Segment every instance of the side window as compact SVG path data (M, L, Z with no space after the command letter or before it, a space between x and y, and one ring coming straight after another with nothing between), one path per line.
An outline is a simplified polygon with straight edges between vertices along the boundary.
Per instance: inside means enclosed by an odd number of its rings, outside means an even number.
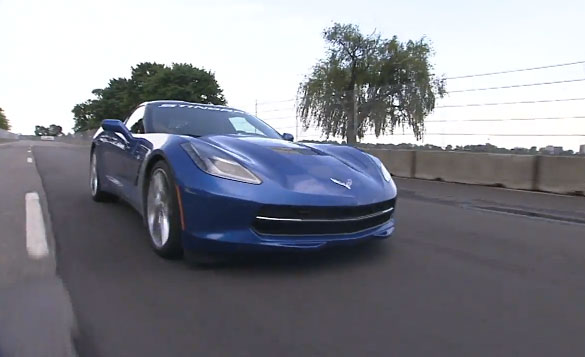
M145 110L145 106L140 106L142 107L137 108L129 117L126 121L126 126L129 128L130 132L137 134L143 134L144 132L144 126L143 121Z
M241 133L254 134L260 134L265 135L260 131L253 125L246 120L246 118L240 117L230 117L229 120L232 125L236 131L237 132Z

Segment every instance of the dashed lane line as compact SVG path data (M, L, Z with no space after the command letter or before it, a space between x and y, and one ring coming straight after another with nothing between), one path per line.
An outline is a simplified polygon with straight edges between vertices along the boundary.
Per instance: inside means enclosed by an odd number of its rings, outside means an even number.
M39 196L37 192L30 192L25 194L26 212L26 246L29 256L35 259L40 259L48 255L49 251L47 242L45 225Z

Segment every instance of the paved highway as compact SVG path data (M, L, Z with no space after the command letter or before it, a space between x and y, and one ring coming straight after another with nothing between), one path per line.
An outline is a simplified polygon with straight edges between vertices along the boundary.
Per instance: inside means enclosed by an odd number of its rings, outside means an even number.
M56 260L56 280L63 282L77 321L75 348L80 356L490 356L581 356L585 354L585 199L483 187L398 179L397 231L391 240L357 248L327 251L316 254L265 256L243 259L215 269L197 269L179 261L165 261L154 254L148 245L146 232L137 213L123 203L93 203L88 192L88 147L54 143L32 144L33 164L26 161L29 143L0 145L0 179L5 178L1 196L24 202L27 180L40 176L41 201L46 194L46 210L54 242L48 245ZM14 238L10 247L24 253L25 241L20 231L14 230ZM37 170L6 171L7 165L33 165ZM27 265L39 262L22 260L16 271L38 271ZM42 338L21 328L19 333L27 334L30 345ZM14 207L1 204L2 214L15 215ZM18 274L5 285L8 292L18 279ZM0 351L10 355L8 348L0 337ZM36 324L34 316L23 316L30 325ZM14 253L3 248L1 256L10 256ZM7 224L22 224L22 219ZM19 206L16 216L24 214Z

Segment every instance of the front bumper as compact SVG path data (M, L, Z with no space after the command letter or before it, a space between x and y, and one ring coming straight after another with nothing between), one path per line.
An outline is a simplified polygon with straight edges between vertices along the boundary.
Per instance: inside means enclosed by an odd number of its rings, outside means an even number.
M373 227L351 233L308 235L278 235L260 234L252 228L255 219L263 204L256 202L232 197L215 195L202 191L185 190L180 192L184 213L184 227L182 235L182 241L184 249L200 252L219 253L236 253L242 251L278 251L295 250L299 251L316 250L331 246L358 244L363 241L388 238L394 232L394 220L393 216L389 219Z
M394 219L392 219L385 224L375 228L370 232L362 232L358 234L330 236L260 236L251 230L247 231L227 231L218 239L208 237L197 236L185 231L183 233L183 245L184 249L200 252L217 253L257 252L266 251L306 251L319 250L327 247L347 245L353 245L370 240L383 239L390 237L394 230Z

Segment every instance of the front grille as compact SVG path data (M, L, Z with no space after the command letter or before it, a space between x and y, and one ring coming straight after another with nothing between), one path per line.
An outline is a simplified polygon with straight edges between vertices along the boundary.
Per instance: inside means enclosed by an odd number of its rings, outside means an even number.
M374 204L359 206L294 206L266 205L261 208L253 224L254 230L260 234L273 235L313 235L354 233L378 226L388 221L392 216L395 204L395 199Z

